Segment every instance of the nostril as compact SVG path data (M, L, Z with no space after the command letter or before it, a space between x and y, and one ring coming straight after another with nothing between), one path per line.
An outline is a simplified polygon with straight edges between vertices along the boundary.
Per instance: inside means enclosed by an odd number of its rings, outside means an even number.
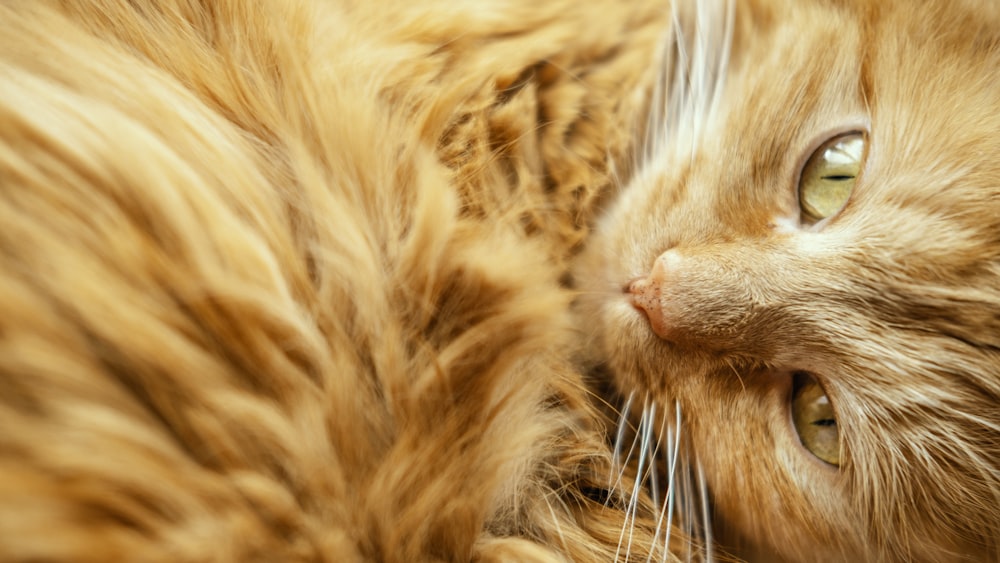
M672 340L676 331L676 306L673 289L674 275L684 259L676 250L668 250L657 258L648 274L631 279L624 285L623 290L632 306L646 317L653 332L663 340Z
M628 294L630 302L635 308L643 312L648 317L652 318L651 315L655 315L658 308L658 302L659 288L646 276L640 276L630 281L625 287L625 292Z
M643 291L644 284L648 284L647 276L638 276L625 283L622 289L623 293L632 294Z

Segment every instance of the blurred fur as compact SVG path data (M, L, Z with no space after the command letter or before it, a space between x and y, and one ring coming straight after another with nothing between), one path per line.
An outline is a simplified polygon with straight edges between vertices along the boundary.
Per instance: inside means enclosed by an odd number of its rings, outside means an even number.
M668 19L659 1L634 2L418 2L184 0L75 2L7 0L0 2L0 467L0 558L6 561L595 560L687 552L682 534L657 534L652 506L642 492L625 502L612 484L631 492L630 473L615 474L603 418L569 357L574 348L567 310L571 294L559 281L632 142L656 68L649 63Z
M990 2L757 1L713 3L521 1L391 3L330 0L68 2L0 1L0 475L0 560L647 560L735 555L764 560L997 560L1000 481L999 235L1000 15ZM817 138L845 124L870 131L865 173L847 209L819 230L789 229L797 165ZM787 425L787 369L816 372L837 406L845 463L835 472L808 458ZM663 343L622 296L622 287L670 247L685 258L671 295L688 310L685 342ZM575 295L585 340L580 348L567 309ZM622 396L620 414L593 393ZM608 203L592 241L589 226ZM593 370L585 380L573 355Z
M685 2L676 19L684 31L665 55L661 105L655 107L637 171L594 234L576 270L588 361L615 380L621 394L634 396L644 419L655 418L646 433L654 451L673 451L667 466L684 454L689 475L704 475L718 544L732 553L763 561L994 561L1000 559L1000 242L1000 12L995 2L817 1L737 1L733 18ZM798 224L797 173L812 150L837 131L868 131L867 160L849 203L837 216L814 228ZM836 409L842 449L840 469L818 462L799 444L789 417L790 371L810 371L822 382ZM628 298L629 281L648 274L658 257L669 250L672 263L656 298L674 311L672 341L659 339ZM731 22L731 50L722 35L707 30Z

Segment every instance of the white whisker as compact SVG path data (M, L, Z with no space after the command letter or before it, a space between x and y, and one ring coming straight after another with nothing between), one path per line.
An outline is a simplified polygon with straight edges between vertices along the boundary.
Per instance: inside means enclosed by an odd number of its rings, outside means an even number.
M625 561L629 560L631 553L631 548L634 532L635 521L642 482L642 477L647 456L646 451L648 436L647 430L649 413L648 409L649 401L648 397L643 400L643 408L639 426L628 455L629 460L638 442L639 446L636 475L626 509L626 516L627 524L622 528L616 553L615 560L619 560L620 555L627 528L628 538L625 548Z
M705 543L706 554L705 559L707 563L711 563L714 559L713 554L710 506L709 507L707 488L705 481L703 469L699 461L697 465L701 504L702 520L702 532Z
M650 483L650 491L654 508L658 508L660 504L659 475L656 469L657 455L661 446L662 439L664 431L665 416L661 421L659 429L655 433L650 441L650 469L649 473ZM651 406L653 414L651 418L655 420L656 408L656 404L654 401Z
M669 551L669 544L670 534L672 529L676 495L676 488L675 488L677 465L679 457L680 434L681 428L681 408L679 404L675 402L674 408L675 412L675 418L673 432L666 435L667 441L667 445L664 452L668 466L668 487L666 503L666 511L667 517L666 528L666 535L664 539L664 547L665 551Z
M667 458L665 463L668 468L667 483L667 495L661 505L658 482L658 472L654 468L651 474L651 481L653 496L653 507L657 512L657 516L654 537L651 543L654 547L658 545L660 534L664 532L664 554L669 553L670 523L670 518L667 514L670 508L669 496L671 492L672 477L669 473L672 461L669 453L670 437L667 433L667 418L664 414L661 418L660 426L656 436L657 440L651 455L651 463L655 466L659 451L663 450ZM653 555L652 549L646 561L651 562ZM665 517L667 521L667 527L664 531L663 524ZM667 448L663 447L664 436L667 441Z
M735 0L709 1L679 0L671 3L669 28L663 39L659 72L651 87L649 113L641 148L636 154L643 159L634 170L635 181L647 181L686 161L693 165L701 139L717 126L716 121L720 119L725 78L729 66L735 23ZM619 420L614 446L615 473L611 476L615 490L620 491L628 469L635 479L625 508L626 516L620 535L616 560L624 554L625 561L630 559L642 489L649 495L655 515L654 550L666 558L670 553L670 543L674 527L692 542L684 555L675 554L689 561L695 558L713 560L709 497L703 470L688 442L682 439L682 413L679 401L672 404L673 413L664 403L645 398L638 428L627 430L634 394L629 394ZM626 430L635 431L627 453L623 453ZM652 561L657 558L651 551L645 561Z
M622 461L622 445L634 396L634 392L630 392L628 397L620 413L613 451L613 465L608 487L608 491L615 491L620 490L625 469L631 456L631 448L626 459ZM610 500L611 496L610 494L606 503Z
M650 401L648 397L644 401L639 432L641 437L640 448L640 454L630 507L631 519L628 547L626 551L626 561L630 558L632 541L634 533L635 518L640 490L645 475L649 475L651 480L655 480L654 454L655 442L654 438L658 438L653 432L656 414L656 403ZM649 464L644 473L644 467L648 459Z
M645 158L644 167L662 169L685 157L693 163L700 138L719 112L726 73L729 65L735 18L735 1L730 0L722 2L675 2L671 4L670 27L663 41L664 49L661 55L660 71L651 91L651 104L642 154Z

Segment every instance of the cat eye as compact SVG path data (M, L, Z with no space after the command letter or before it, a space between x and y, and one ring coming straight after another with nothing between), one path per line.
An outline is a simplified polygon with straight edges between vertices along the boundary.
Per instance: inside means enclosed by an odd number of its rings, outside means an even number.
M793 387L791 403L792 420L802 445L820 460L835 466L839 466L840 458L839 432L835 415L832 405L824 390L814 378L805 372L796 372L793 377Z
M799 200L803 221L812 224L835 214L845 205L853 190L859 173L865 146L865 136L861 133L855 132L836 137L826 142L813 153L802 169L799 182Z

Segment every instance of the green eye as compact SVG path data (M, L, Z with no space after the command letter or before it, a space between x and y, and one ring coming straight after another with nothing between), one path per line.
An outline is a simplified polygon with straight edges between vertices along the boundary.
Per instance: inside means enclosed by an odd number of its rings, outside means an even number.
M818 382L807 373L797 372L794 376L791 404L792 420L802 445L810 452L821 460L835 466L840 465L840 454L839 433L835 414L831 402Z
M864 151L865 139L861 133L850 133L830 139L812 154L802 170L799 182L799 199L804 221L808 223L813 223L834 215L845 205L853 190L859 172Z

